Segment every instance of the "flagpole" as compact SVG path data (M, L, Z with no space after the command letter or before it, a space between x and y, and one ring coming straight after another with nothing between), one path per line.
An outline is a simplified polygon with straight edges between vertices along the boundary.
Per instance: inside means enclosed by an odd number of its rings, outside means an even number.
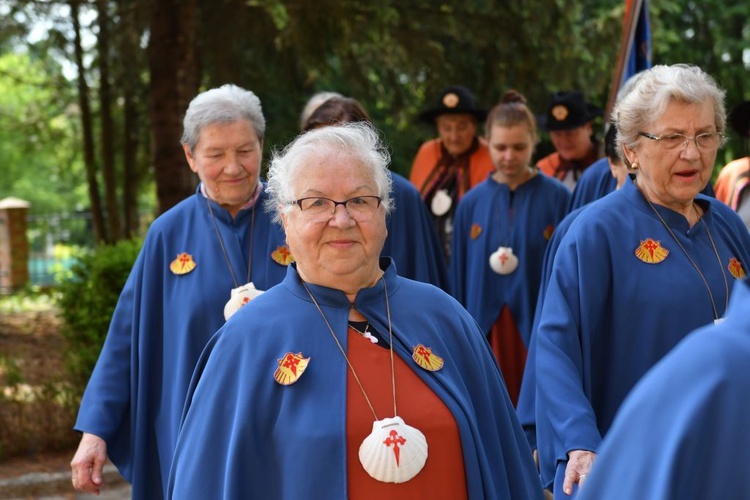
M618 57L611 84L607 104L604 113L603 122L606 126L610 122L610 118L622 80L626 65L629 60L636 29L638 24L638 18L642 9L643 0L626 0L626 11Z

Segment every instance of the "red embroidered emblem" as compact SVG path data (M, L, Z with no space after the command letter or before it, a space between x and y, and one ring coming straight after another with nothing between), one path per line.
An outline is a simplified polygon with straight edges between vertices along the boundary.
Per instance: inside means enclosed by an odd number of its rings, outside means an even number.
M422 344L418 344L413 350L412 359L422 368L429 371L438 371L444 366L444 359L433 353L431 348L423 346Z
M190 254L184 252L177 255L176 259L170 263L169 267L172 273L176 275L181 275L186 274L192 271L197 265Z
M285 356L277 361L278 367L274 374L274 378L280 385L290 385L296 382L304 372L309 364L310 358L304 358L301 352L296 354L289 352L285 354Z
M470 236L472 240L474 240L479 237L479 236L482 232L482 228L479 224L475 223L474 223L471 228L470 232Z
M290 249L285 245L279 246L276 250L272 252L271 257L275 262L281 265L286 266L294 262L294 258L291 253Z
M654 240L650 237L645 240L641 240L639 245L635 252L636 257L643 262L650 264L656 264L660 263L666 259L670 252L661 245L660 241Z
M732 257L729 262L728 269L730 273L733 277L737 279L741 279L745 277L746 273L743 267L741 262L736 258Z
M551 237L554 231L554 226L552 225L548 225L545 229L543 233L545 240L549 240Z

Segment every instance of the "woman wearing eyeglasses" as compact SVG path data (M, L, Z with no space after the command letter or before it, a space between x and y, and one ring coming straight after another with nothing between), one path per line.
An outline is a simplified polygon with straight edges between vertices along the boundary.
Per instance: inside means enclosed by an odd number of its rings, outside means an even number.
M693 65L657 66L641 75L632 90L618 102L613 114L618 128L618 146L632 177L620 190L587 206L570 227L557 251L537 333L537 435L543 484L553 488L555 498L566 498L583 484L602 441L622 400L641 376L692 330L722 320L734 281L745 276L750 260L750 236L738 216L720 201L699 194L709 181L725 127L724 93L709 75Z
M189 393L170 478L169 498L258 499L293 499L304 497L331 499L433 498L460 499L542 499L542 492L534 462L492 354L472 317L453 299L435 286L397 277L391 260L378 258L386 236L386 214L392 207L387 153L373 128L364 122L317 128L298 137L272 160L268 178L269 207L283 224L288 244L295 258L284 281L243 307L213 338L200 361Z

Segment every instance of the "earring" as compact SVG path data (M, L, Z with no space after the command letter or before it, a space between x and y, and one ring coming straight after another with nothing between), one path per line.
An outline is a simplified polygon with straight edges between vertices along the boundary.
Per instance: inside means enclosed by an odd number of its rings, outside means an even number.
M637 170L639 169L639 165L637 160L630 165L630 170Z

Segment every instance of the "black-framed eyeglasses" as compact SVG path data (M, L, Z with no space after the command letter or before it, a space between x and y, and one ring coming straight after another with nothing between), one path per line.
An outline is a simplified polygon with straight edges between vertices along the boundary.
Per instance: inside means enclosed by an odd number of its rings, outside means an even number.
M697 149L702 150L709 151L717 149L722 145L724 138L724 134L720 132L714 132L702 133L692 137L677 133L667 133L657 136L643 132L638 132L639 135L658 142L663 147L668 150L685 149L691 140L695 142Z
M334 216L337 206L343 205L349 216L356 221L361 222L366 222L372 219L372 218L381 204L383 198L376 196L366 195L354 197L343 201L337 201L324 197L307 197L294 200L289 204L296 204L305 216L317 221L328 221Z

